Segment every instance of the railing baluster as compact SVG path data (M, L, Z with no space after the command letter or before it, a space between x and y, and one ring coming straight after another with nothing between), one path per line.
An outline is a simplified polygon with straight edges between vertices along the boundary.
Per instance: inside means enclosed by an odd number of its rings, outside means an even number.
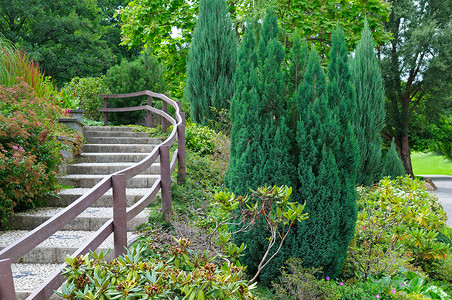
M112 176L113 196L113 217L114 239L114 247L115 257L117 257L126 252L124 248L127 245L127 227L126 204L126 179L124 174L116 174Z
M167 128L167 123L166 119L162 117L162 124L161 122L162 127L162 131L165 132L166 132ZM162 111L166 113L167 111L167 102L163 100L162 101Z
M147 110L146 124L148 128L151 128L152 126L152 115L151 111ZM147 105L152 106L152 97L148 95L147 98Z
M171 180L170 159L169 146L165 145L160 147L160 157L161 179L161 190L162 206L162 210L163 216L165 221L169 221L171 217L172 210L171 205Z
M104 126L107 126L108 117L107 114L108 114L107 112L103 112L103 116ZM108 99L106 98L104 98L104 103L103 108L108 108Z
M178 183L181 184L185 181L186 176L185 157L185 113L181 111L182 122L178 127L177 131L179 132L177 134L178 140L177 139L178 144Z
M6 260L0 260L0 299L16 299L14 283L12 275L11 264L9 259L4 259Z

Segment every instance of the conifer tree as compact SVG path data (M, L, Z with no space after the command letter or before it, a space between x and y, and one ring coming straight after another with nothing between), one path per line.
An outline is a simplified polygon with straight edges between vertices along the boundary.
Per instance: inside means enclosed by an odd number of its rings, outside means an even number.
M263 23L258 48L254 39L253 29L251 24L246 28L244 40L239 50L236 74L236 90L231 106L231 121L232 119L230 164L226 179L227 186L236 194L240 195L249 194L249 188L253 189L265 185L286 185L295 187L294 167L290 153L291 149L291 130L286 126L285 111L286 102L285 95L284 75L282 65L285 56L282 44L277 40L278 34L277 20L273 12L268 11ZM248 245L244 252L243 262L251 273L255 271L266 249L268 232L264 222L260 220L256 225L253 231L235 235L235 242L239 244L243 242ZM283 265L285 259L283 255L278 257L269 263L260 275L261 279L266 277L270 283L277 272L277 268Z
M362 32L362 36L355 50L355 57L351 61L350 68L352 77L352 81L355 87L357 99L357 108L354 120L354 129L357 140L359 151L359 161L357 179L357 183L369 186L380 177L382 165L381 152L382 143L381 132L384 126L385 118L384 101L385 101L383 81L374 50L374 45L372 39L371 32L366 21L365 26Z
M390 147L387 152L385 156L382 174L384 176L389 176L393 178L397 178L396 177L405 175L406 173L403 163L397 151L396 146L394 140L392 140Z
M184 92L184 98L191 103L191 118L197 123L205 125L211 120L215 121L216 117L211 108L213 107L217 110L225 109L229 109L229 104L232 98L235 86L234 77L237 55L237 43L230 16L226 0L200 0L199 7L199 14L197 24L194 30L192 42L189 52L187 67L187 77L186 86Z

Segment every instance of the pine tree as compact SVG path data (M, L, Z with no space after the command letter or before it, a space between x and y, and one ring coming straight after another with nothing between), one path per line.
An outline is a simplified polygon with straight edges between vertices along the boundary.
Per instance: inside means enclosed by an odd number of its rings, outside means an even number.
M282 68L285 55L282 45L277 39L278 35L277 19L273 12L268 11L263 23L258 48L255 43L253 28L251 24L246 28L244 40L239 50L236 74L236 90L231 106L231 121L232 119L230 164L226 178L226 182L230 190L236 194L243 195L249 193L249 188L253 189L265 185L286 185L295 187L294 167L292 162L290 137L292 132L286 125L284 74ZM235 235L235 242L239 244L243 242L248 245L244 252L242 263L248 266L248 270L252 273L256 271L258 264L267 248L269 232L262 219L256 225L253 231ZM269 283L278 273L277 269L284 263L283 255L278 257L269 263L261 274L261 278L267 278Z
M391 145L387 152L385 156L382 174L384 176L389 176L393 178L397 178L396 177L405 175L406 173L403 163L397 151L396 146L394 140L392 140Z
M359 160L357 182L364 185L370 185L380 177L382 165L381 158L381 149L382 145L381 132L384 126L385 118L384 101L385 101L383 81L374 50L374 45L372 39L371 32L366 22L363 30L361 39L357 46L354 59L351 60L350 68L352 77L352 81L355 87L357 99L357 109L354 121L354 129L357 140L359 151Z
M215 121L216 117L211 108L213 106L216 110L229 109L229 103L232 98L235 86L234 77L237 55L237 43L229 13L226 0L200 0L199 7L199 14L197 24L194 30L192 42L189 52L187 67L187 77L186 86L184 92L184 98L191 103L191 118L196 122L205 125L211 120Z

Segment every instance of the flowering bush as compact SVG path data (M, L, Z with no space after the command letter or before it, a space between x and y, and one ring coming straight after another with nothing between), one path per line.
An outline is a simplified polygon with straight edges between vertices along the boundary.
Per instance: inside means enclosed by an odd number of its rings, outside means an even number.
M60 149L70 147L61 143L52 135L58 134L76 136L63 126L58 124L57 119L62 113L60 108L53 104L51 100L37 97L33 89L24 81L10 88L0 86L0 226L5 226L13 211L33 207L42 203L43 196L58 188L56 170L61 160ZM75 140L75 144L80 144L81 140L79 136Z

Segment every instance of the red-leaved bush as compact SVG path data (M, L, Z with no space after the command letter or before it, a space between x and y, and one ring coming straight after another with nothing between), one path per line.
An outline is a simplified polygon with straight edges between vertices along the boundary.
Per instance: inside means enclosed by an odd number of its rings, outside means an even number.
M48 99L37 97L35 91L23 81L9 88L0 85L0 227L6 226L8 218L16 211L40 205L45 195L58 189L56 171L62 159L59 150L73 145L66 145L56 140L55 135L61 135L72 136L76 144L81 142L81 138L57 122L62 113L61 109Z

